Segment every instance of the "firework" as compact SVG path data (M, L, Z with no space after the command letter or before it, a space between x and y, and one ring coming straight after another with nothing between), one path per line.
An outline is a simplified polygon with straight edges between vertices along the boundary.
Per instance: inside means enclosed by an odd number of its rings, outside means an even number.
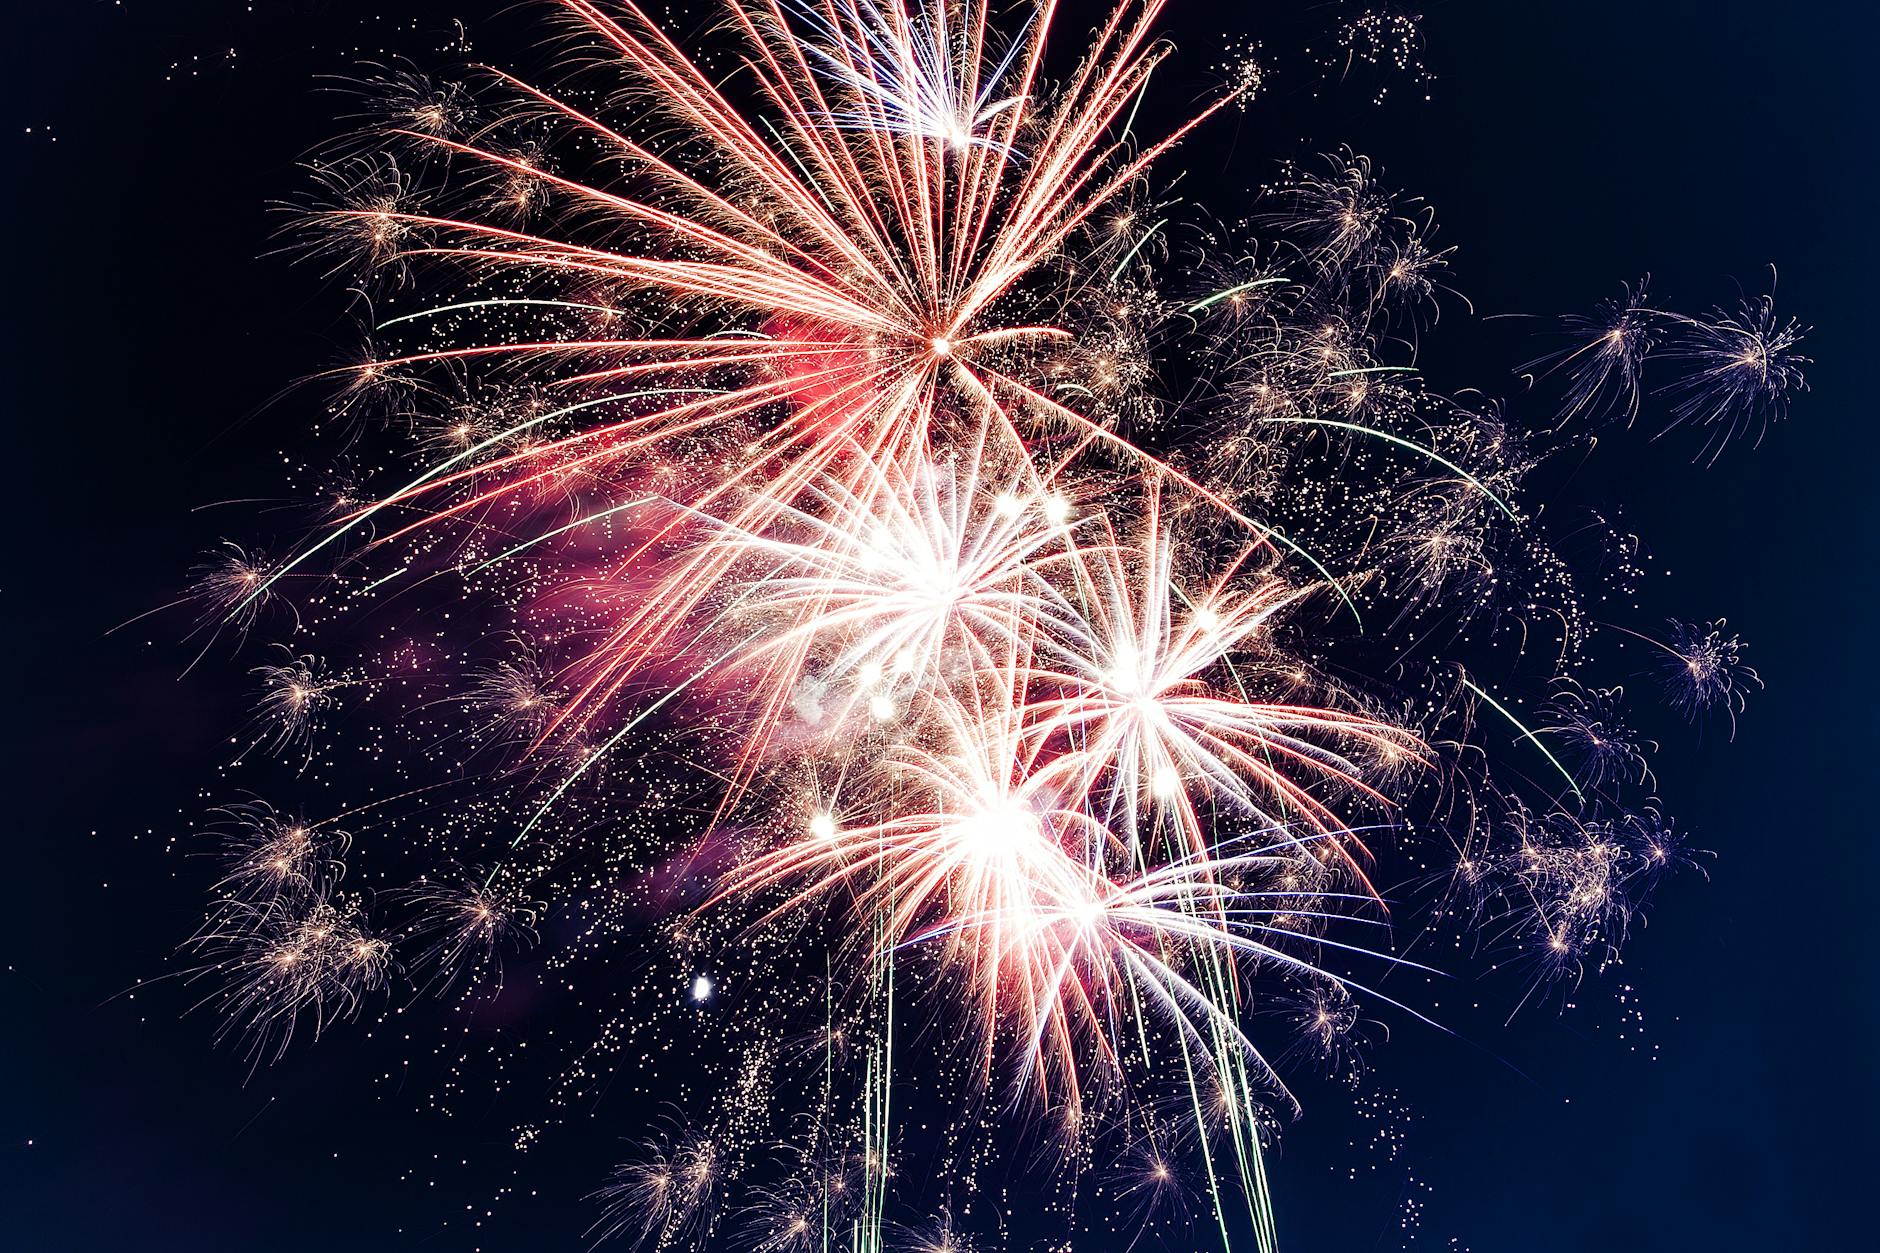
M272 571L265 555L248 551L233 543L225 542L220 549L206 558L194 571L192 595L203 605L202 626L213 630L227 623L245 634L255 623L273 598L265 589Z
M1583 788L1598 790L1614 785L1649 786L1650 774L1646 753L1647 748L1625 724L1623 712L1624 689L1588 689L1568 681L1548 704L1549 723L1542 731L1560 739L1579 763L1576 777Z
M337 704L335 692L345 681L329 674L322 659L311 655L290 655L280 664L258 666L253 671L260 688L254 707L254 745L276 755L291 749L303 749L310 759L314 735L325 717Z
M224 808L220 813L227 825L223 853L227 871L218 888L241 900L263 900L300 893L314 893L327 888L345 871L343 859L352 839L344 831L308 823L305 819L283 817L264 802L254 801Z
M1697 455L1713 463L1733 441L1754 431L1758 439L1769 423L1785 416L1792 396L1807 389L1804 369L1811 361L1797 349L1810 330L1795 319L1778 317L1771 295L1741 301L1733 312L1719 307L1701 318L1669 312L1648 302L1648 278L1623 289L1622 296L1604 301L1593 315L1567 315L1560 323L1570 345L1522 366L1566 380L1561 420L1623 421L1629 424L1639 416L1647 362L1661 360L1681 367L1679 375L1655 389L1673 398L1666 430L1685 424L1704 430L1706 441Z
M1680 319L1682 333L1666 354L1686 364L1688 372L1670 387L1678 395L1672 410L1677 420L1710 429L1710 446L1719 452L1726 443L1752 430L1759 436L1768 423L1785 416L1790 395L1806 388L1802 369L1810 360L1795 350L1808 331L1794 319L1781 320L1776 313L1771 296L1743 301L1734 313L1719 308L1705 318Z
M1673 703L1693 719L1712 710L1721 710L1728 719L1733 735L1737 718L1745 708L1749 691L1763 686L1759 674L1742 660L1743 644L1738 636L1729 631L1727 622L1721 619L1704 624L1669 623L1669 642L1649 640L1665 653L1664 679Z
M908 1084L941 1092L945 1149L970 1185L1005 1149L990 1108L1017 1112L1046 1171L1117 1166L1123 1205L1155 1219L1206 1214L1227 1241L1236 1191L1257 1244L1273 1246L1265 1152L1293 1099L1280 1068L1303 1059L1357 1087L1377 1005L1364 971L1408 967L1379 865L1399 843L1440 831L1455 848L1454 873L1431 917L1566 984L1610 962L1655 880L1684 859L1650 802L1646 744L1627 730L1622 689L1581 680L1596 632L1524 486L1576 424L1639 414L1649 358L1684 362L1671 419L1724 433L1773 418L1801 384L1800 329L1761 304L1699 320L1661 313L1628 288L1533 367L1566 380L1562 408L1524 427L1490 401L1439 395L1422 380L1413 350L1454 296L1433 213L1355 152L1285 171L1243 224L1183 226L1156 171L1194 127L1265 81L1262 60L1162 138L1136 133L1139 103L1169 48L1152 37L1160 0L1115 8L1067 62L1055 5L727 0L722 27L734 72L627 1L562 0L569 27L643 113L499 72L480 94L394 64L359 136L320 161L309 251L378 292L370 350L338 376L337 412L409 433L417 464L385 482L341 474L310 537L272 563L233 548L203 577L201 599L240 630L303 578L327 630L382 603L412 606L340 671L296 646L265 667L249 746L315 763L314 742L350 683L399 696L397 726L427 775L368 803L419 869L374 901L341 890L351 838L254 804L233 810L225 876L193 950L227 1024L263 1056L357 1014L395 980L464 1003L503 995L505 960L521 954L570 993L578 966L607 1018L555 1082L559 1105L599 1098L623 1049L686 1014L719 1100L644 1142L600 1191L593 1235L661 1249L701 1246L722 1230L765 1251L885 1247ZM1658 641L1678 708L1738 712L1755 677L1721 622ZM1340 30L1341 61L1421 70L1415 21L1368 13ZM980 1239L945 1197L899 1243L953 1253ZM1477 667L1481 658L1547 701L1536 724Z
M1296 990L1276 997L1273 1011L1286 1020L1297 1038L1291 1051L1314 1062L1323 1072L1355 1088L1362 1080L1365 1064L1364 1053L1369 1042L1360 1004L1347 988L1333 981L1305 985Z
M596 1194L604 1213L590 1233L600 1241L631 1233L639 1243L650 1240L657 1247L699 1240L710 1234L715 1219L714 1202L722 1182L724 1166L721 1148L710 1138L688 1130L675 1135L670 1142L652 1141L643 1146L640 1156L616 1169L613 1179Z
M418 885L405 894L414 916L405 933L415 947L414 968L428 973L433 991L471 980L500 987L502 956L529 948L537 939L536 931L541 905L474 882Z
M339 831L281 817L266 803L254 802L223 809L226 873L209 917L185 947L195 964L187 973L190 982L207 982L211 989L199 1005L218 1013L218 1037L241 1041L253 1063L279 1059L300 1031L316 1038L332 1024L356 1017L374 994L383 991L394 968L393 945L367 922L362 901L340 890L349 836Z
M1561 319L1563 333L1572 341L1570 346L1527 363L1522 369L1564 374L1567 380L1561 416L1564 421L1583 417L1596 421L1622 419L1629 424L1639 413L1643 369L1660 340L1660 314L1647 303L1648 278L1623 289L1622 296L1604 301L1592 315L1569 314Z

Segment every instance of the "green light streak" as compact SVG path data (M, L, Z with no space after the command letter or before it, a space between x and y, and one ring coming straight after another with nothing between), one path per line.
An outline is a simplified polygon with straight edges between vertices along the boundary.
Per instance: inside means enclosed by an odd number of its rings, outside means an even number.
M1286 279L1280 276L1273 276L1240 284L1218 292L1186 308L1185 312L1192 314L1204 311L1216 303L1253 289L1284 283Z
M1113 284L1120 276L1129 263L1141 250L1167 223L1168 219L1164 218L1154 223L1130 249L1122 257L1112 271L1110 280Z
M1123 128L1123 135L1127 138L1132 134L1134 123L1142 101L1145 97L1148 84L1158 62L1150 65L1149 69L1145 72L1139 85Z
M409 565L399 568L367 585L361 589L361 594L369 593L386 583L409 571Z
M1549 750L1536 734L1516 719L1512 713L1485 690L1477 685L1464 673L1461 678L1464 686L1479 696L1504 717L1507 721L1521 732L1520 738L1528 739L1562 776L1577 798L1584 800L1584 795L1572 776Z
M483 300L463 302L414 312L392 318L378 324L376 330L415 320L449 313L483 308L509 306L541 306L618 315L624 312L617 308L542 298L492 298Z
M1271 417L1262 420L1272 423L1318 425L1369 435L1416 452L1456 474L1478 490L1512 519L1519 522L1519 518L1505 502L1467 471L1428 448L1384 431L1338 420L1312 417Z
M525 541L473 568L468 575L475 575L533 546L570 531L621 512L660 499L656 497L640 497L584 517Z
M550 420L607 403L664 394L709 394L708 389L688 388L661 388L594 398L542 414L496 434L438 464L380 502L360 512L358 516L342 524L275 571L233 608L225 620L232 621L280 579L329 545L396 501L484 451L514 436Z
M1331 372L1326 377L1331 379L1373 374L1396 373L1418 373L1417 367L1384 365L1380 366L1353 368Z
M733 654L758 637L753 633L712 660L656 700L623 726L556 787L523 827L511 845L512 851L519 847L540 820L578 778L600 760L628 734L653 714ZM492 870L489 882L493 880L496 872Z
M1222 1240L1222 1247L1225 1253L1231 1250L1231 1240L1226 1223L1224 1206L1209 1140L1209 1131L1200 1091L1196 1078L1186 1032L1178 1029L1175 1034L1180 1044L1185 1075L1187 1079L1197 1131L1197 1142L1200 1148L1208 1183L1210 1197Z

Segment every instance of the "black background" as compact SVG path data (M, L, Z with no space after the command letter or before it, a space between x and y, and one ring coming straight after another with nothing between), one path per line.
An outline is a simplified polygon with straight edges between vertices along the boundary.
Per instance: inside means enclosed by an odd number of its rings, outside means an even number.
M1732 744L1662 724L1661 790L1715 864L1669 885L1617 979L1642 989L1654 1061L1616 1036L1612 1011L1529 1014L1479 1047L1405 1026L1374 1061L1416 1111L1406 1160L1427 1187L1417 1247L1489 1250L1832 1249L1866 1246L1876 1154L1875 1017L1868 903L1880 864L1870 818L1875 740L1872 514L1875 255L1874 8L1682 0L1513 4L1431 0L1425 19L1433 101L1402 77L1379 108L1366 75L1328 103L1296 48L1336 10L1178 2L1168 27L1183 52L1161 83L1175 103L1206 86L1225 31L1262 38L1280 69L1270 99L1216 124L1188 149L1186 194L1233 216L1276 157L1351 144L1439 209L1461 287L1484 313L1580 310L1648 270L1667 303L1692 311L1780 274L1779 307L1814 323L1812 389L1758 449L1736 448L1709 471L1688 465L1694 440L1626 438L1606 448L1564 489L1572 504L1618 504L1658 557L1642 617L1729 615L1767 681ZM0 886L5 978L0 994L0 1243L16 1249L575 1249L592 1213L579 1201L645 1112L613 1107L523 1158L501 1144L501 1128L430 1120L380 1078L386 1057L342 1032L251 1079L171 987L121 998L190 927L209 869L170 846L202 800L242 708L238 668L208 663L181 681L180 623L159 618L107 637L107 628L173 597L193 556L224 534L252 535L255 514L195 506L279 491L281 449L306 449L312 397L263 402L349 345L335 293L270 251L270 202L301 190L296 158L335 127L313 77L390 47L423 55L464 16L480 57L529 63L526 24L483 5L68 0L20 7L7 19L4 446L6 784ZM1333 1097L1289 1131L1273 1184L1286 1249L1397 1248L1404 1170L1353 1147L1370 1129ZM1457 311L1427 343L1431 375L1505 388L1528 346ZM482 1229L471 1226L500 1183L518 1191Z

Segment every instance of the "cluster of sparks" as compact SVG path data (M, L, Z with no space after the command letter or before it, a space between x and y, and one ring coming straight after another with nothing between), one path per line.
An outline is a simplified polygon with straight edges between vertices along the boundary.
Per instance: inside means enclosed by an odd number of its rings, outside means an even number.
M377 130L321 166L333 198L313 215L321 256L362 261L391 302L422 294L421 307L376 315L375 350L347 373L341 413L405 419L424 461L390 491L340 483L317 533L276 561L230 547L199 583L216 628L247 632L284 599L334 621L377 599L435 595L509 644L466 667L447 737L458 763L493 762L510 828L385 898L403 919L380 934L341 883L348 838L254 805L228 810L229 868L192 950L217 1006L263 1057L356 1013L397 976L428 992L500 989L503 956L535 945L558 912L592 937L591 894L630 865L684 952L741 944L837 999L807 1054L766 1023L728 1082L776 1089L781 1067L821 1068L814 1146L784 1181L751 1189L747 1248L882 1247L893 1159L894 1007L918 1000L956 1025L970 1092L1014 1091L1072 1146L1123 1134L1124 1200L1147 1210L1192 1175L1224 1240L1236 1183L1258 1244L1272 1244L1261 1153L1287 1092L1248 1024L1264 1009L1335 1074L1357 1076L1365 990L1341 959L1402 968L1377 933L1390 916L1369 833L1405 829L1413 806L1456 818L1442 914L1533 956L1543 984L1614 952L1650 881L1681 859L1665 824L1625 799L1652 782L1615 687L1581 686L1568 672L1596 633L1519 499L1523 478L1547 457L1491 408L1468 410L1425 389L1402 352L1447 287L1428 207L1385 191L1361 156L1286 173L1254 220L1264 246L1199 235L1193 292L1165 294L1173 212L1153 191L1156 166L1235 91L1153 141L1135 132L1145 88L1170 49L1152 35L1160 0L1122 5L1067 56L1054 4L938 3L726 0L734 74L707 65L631 2L561 1L572 29L629 90L553 92L491 70L500 116L478 123L476 92L387 70ZM1560 425L1640 404L1639 369L1668 327L1685 362L1675 418L1719 431L1766 419L1800 383L1799 331L1761 303L1708 319L1672 318L1631 299L1566 328L1584 339L1548 363L1571 379ZM758 1133L745 1104L651 1143L604 1188L598 1233L669 1247L702 1244ZM251 745L313 764L324 723L391 681L335 671L296 645L263 667ZM1458 663L1427 658L1443 633L1493 642L1513 617L1550 620L1557 635L1547 724L1532 729ZM593 825L560 818L630 785L608 774L656 746L711 786L631 833L591 861ZM1654 637L1680 708L1736 714L1755 677L1722 624ZM1475 767L1479 716L1545 781L1518 797ZM428 666L415 637L374 658L388 676ZM963 1248L951 1219L909 1235L910 1247ZM718 985L702 972L680 983L702 1005Z
M1634 420L1639 414L1648 362L1662 359L1685 367L1658 390L1671 396L1672 425L1690 425L1706 432L1705 451L1713 462L1732 441L1752 432L1759 438L1769 423L1785 415L1791 394L1806 388L1803 370L1810 361L1796 350L1806 331L1795 319L1780 319L1769 296L1741 300L1733 310L1719 307L1704 317L1691 317L1659 309L1648 300L1648 281L1641 281L1589 314L1562 318L1562 332L1572 341L1568 347L1531 362L1528 368L1563 375L1568 382L1562 419Z

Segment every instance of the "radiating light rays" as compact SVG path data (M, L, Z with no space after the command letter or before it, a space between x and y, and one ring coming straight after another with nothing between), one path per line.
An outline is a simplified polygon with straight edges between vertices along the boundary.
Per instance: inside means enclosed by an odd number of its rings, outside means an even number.
M1025 47L1027 31L1020 30L1000 55L986 42L991 32L978 13L968 13L960 23L950 23L946 5L910 13L900 6L849 6L849 12L831 21L810 0L791 0L788 10L822 38L804 45L814 61L850 99L826 116L829 124L846 129L936 141L958 148L992 143L984 131L997 115L1022 104L1017 96L999 97L1006 77ZM787 26L778 31L780 38L794 39Z
M792 23L780 9L733 7L733 21L754 40L749 70L784 126L783 152L630 4L618 22L588 3L569 6L616 48L635 75L670 93L670 106L713 156L688 162L702 172L721 163L727 174L690 173L532 87L525 90L575 126L617 151L627 164L702 202L707 212L691 215L566 179L508 156L430 137L461 157L545 180L561 191L626 220L647 254L583 246L464 217L392 213L376 205L353 216L466 240L417 249L414 255L560 272L667 293L677 301L763 317L783 316L829 327L837 339L802 344L809 351L847 345L880 354L893 373L931 373L938 362L1027 329L980 324L990 307L1054 253L1073 229L1126 187L1151 154L1120 162L1104 134L1155 60L1143 41L1155 4L1126 30L1113 24L1078 76L1076 90L1055 102L1048 117L1032 118L1030 99L1014 96L1001 111L1001 133L1046 125L1046 136L1023 175L1005 152L974 151L956 160L943 144L905 152L871 125L860 134L832 134L817 122L821 72L801 52L815 41L775 38ZM492 346L474 352L618 354L643 350L674 370L707 365L684 354L710 346L655 340ZM878 37L884 9L850 7L816 23L837 40ZM1023 48L1023 80L1037 77L1042 39L1013 45L1005 69ZM758 196L742 201L714 189L709 179L731 185L748 178ZM715 258L708 261L657 255L680 244ZM975 5L965 25L983 41L985 15ZM399 357L395 364L412 364L447 353ZM787 342L770 346L767 356L788 354ZM892 378L880 390L890 396L902 390Z
M473 519L579 477L628 475L728 429L749 432L739 449L693 486L664 484L674 510L618 568L622 575L703 528L708 539L661 563L661 588L617 623L566 677L568 694L538 725L536 743L604 732L616 703L727 603L776 625L754 654L759 696L726 804L745 795L789 718L800 715L812 662L849 686L840 703L877 724L901 720L914 685L991 639L1035 635L1061 594L1033 565L1065 505L1028 450L1035 431L1061 429L1143 463L1160 464L1025 378L1028 345L1072 337L1047 321L999 321L998 307L1022 287L1033 310L1063 307L1040 283L1073 233L1180 136L1129 154L1111 130L1162 54L1146 37L1158 4L1115 11L1066 90L1037 94L1049 10L997 54L985 6L910 16L899 6L731 6L731 25L745 35L763 130L636 7L568 4L690 136L665 156L551 94L511 78L509 84L569 129L613 153L635 180L607 189L562 176L540 163L421 127L406 138L446 157L540 185L611 223L621 243L579 244L471 213L427 213L381 198L333 219L399 259L660 294L679 318L718 324L713 334L643 334L615 300L491 296L438 310L601 311L620 337L530 338L406 352L375 361L375 372L493 361L552 367L557 389L633 389L574 402L526 421L543 432L605 403L608 420L483 456L518 427L467 446L401 491L347 515L323 544L389 508L410 517L379 542ZM753 596L737 584L759 546L773 545L772 579ZM1004 477L995 499L1039 502L1013 517L979 499L984 475ZM964 426L966 449L944 465L927 450ZM580 519L511 545L495 562L577 525ZM1037 515L1047 524L1020 540L1017 518ZM970 99L969 139L953 134ZM807 536L787 532L822 512ZM848 99L848 124L830 101Z
M1784 319L1776 313L1772 296L1742 300L1734 310L1714 309L1708 317L1675 319L1681 333L1667 350L1666 357L1686 363L1689 371L1665 388L1677 396L1672 408L1676 421L1706 428L1708 461L1713 463L1730 442L1752 432L1758 440L1768 423L1785 416L1790 395L1807 389L1803 371L1810 361L1796 348L1809 331L1793 318Z
M819 902L879 922L879 931L856 931L857 943L881 956L901 949L938 951L942 974L970 996L987 1079L1003 1044L1015 1054L1015 1080L1044 1099L1080 1105L1084 1087L1115 1069L1145 1008L1211 1053L1220 1033L1267 1071L1253 1043L1238 1027L1236 994L1217 977L1242 958L1268 961L1285 970L1318 976L1319 968L1289 952L1302 932L1330 919L1350 920L1370 899L1361 893L1304 893L1285 881L1301 846L1355 837L1346 832L1263 831L1153 862L1089 812L1082 797L1028 766L1023 743L1026 712L992 681L982 698L935 702L922 743L893 747L852 784L848 802L813 816L795 835L731 873L720 896L773 899L767 919L798 913Z
M1231 967L1235 954L1280 956L1258 933L1297 937L1275 920L1307 921L1295 889L1264 891L1228 884L1252 875L1280 876L1302 841L1346 839L1346 833L1288 834L1273 848L1221 850L1212 834L1195 828L1196 848L1169 861L1114 828L1116 817L1093 792L1113 748L1072 744L1051 723L1064 716L1054 702L1027 703L1021 687L1041 682L1037 672L1007 665L930 696L909 716L920 729L850 780L847 803L811 817L801 835L736 872L724 890L732 895L787 889L792 910L839 891L860 916L884 917L881 943L896 947L938 944L971 990L989 1066L996 1037L1019 1043L1019 1073L1073 1101L1089 1078L1079 1061L1114 1057L1145 1003L1189 1032L1226 1030L1251 1053L1220 984L1183 974L1181 952L1200 945ZM1355 897L1331 893L1324 900L1334 909ZM1046 678L1045 689L1059 689L1063 678Z
M675 201L695 201L696 213L575 182L507 155L427 134L410 137L464 159L535 179L616 220L641 251L579 245L470 217L412 213L376 204L336 216L397 229L402 257L451 261L482 269L574 277L659 292L698 316L742 318L767 340L689 338L549 339L420 351L374 361L375 372L484 357L594 361L594 369L559 372L562 387L658 376L674 387L741 368L754 376L740 386L701 388L709 394L526 450L477 472L512 471L480 504L529 482L531 461L592 463L646 455L677 437L732 420L784 420L738 472L780 479L778 504L788 504L789 464L820 465L850 439L890 459L917 450L938 405L995 411L998 431L1016 446L1033 425L1067 416L994 358L1027 338L1068 335L1061 327L990 321L999 301L1041 272L1079 226L1122 191L1175 137L1127 160L1107 132L1160 55L1146 41L1154 3L1126 23L1119 9L1067 91L1044 103L1016 94L993 125L1008 140L1024 129L1032 159L1021 172L1008 153L971 147L963 157L885 142L876 128L832 134L816 117L827 66L805 56L815 37L779 39L792 15L772 6L732 7L732 19L753 44L747 71L780 119L781 142L755 130L741 109L631 4L617 20L592 4L567 6L618 52L628 71L660 94L704 153L666 159L536 88L514 84L576 131L600 143ZM904 14L862 6L830 10L817 21L824 33L867 46L889 25L921 44ZM1028 86L1038 77L1045 20L994 68ZM983 55L987 13L977 5L960 19L966 45ZM452 474L414 486L408 503L462 483Z
M510 83L561 122L607 148L666 197L589 186L508 154L424 132L409 138L459 159L544 183L616 223L635 248L586 246L470 216L416 213L378 202L341 216L395 228L404 256L568 276L663 293L691 315L741 320L760 337L547 338L415 351L376 361L379 371L491 358L558 363L556 386L641 385L622 401L627 416L482 460L460 454L400 492L341 520L348 527L391 505L417 515L387 539L484 511L572 473L606 473L667 454L679 442L731 424L758 425L720 481L674 502L688 515L721 517L733 531L759 535L824 496L875 504L884 472L917 480L937 423L976 423L976 454L1026 467L1010 494L1051 498L1025 454L1030 430L1070 422L1082 440L1150 459L1016 374L1026 342L1071 335L1056 325L990 321L1004 297L1040 274L1077 228L1117 195L1181 133L1130 156L1110 130L1162 54L1147 38L1158 4L1116 10L1065 90L1035 96L1049 10L992 60L989 10L975 4L952 20L938 8L912 18L898 6L731 6L731 22L748 40L747 70L773 134L760 134L744 111L635 6L567 5L673 113L694 145L664 157L580 109L514 79ZM683 616L711 600L733 570L732 552L707 545L673 566L659 610L624 623L595 650L552 729L582 732L669 643ZM988 143L827 124L831 66L858 68L858 51L869 50L868 83L896 82L926 93L921 109L1010 80L1012 95L981 107ZM495 297L504 307L607 308L589 302ZM861 80L838 74L833 89L855 93ZM669 405L632 399L664 392L679 397ZM1015 160L1012 141L1023 132L1027 159Z
M942 462L873 468L856 488L834 481L823 486L812 513L793 509L769 538L731 533L716 541L745 549L765 572L737 594L727 620L770 621L775 627L738 660L741 667L757 665L768 689L794 688L812 662L826 683L847 692L842 707L893 708L897 692L932 690L999 664L1000 657L1050 626L1062 630L1074 615L1048 570L1075 545L1066 520L1053 521L1052 498L1030 491L1035 472L999 472L977 460L971 446Z
M1141 823L1161 824L1178 855L1205 851L1216 803L1269 824L1299 823L1321 833L1342 825L1312 787L1327 784L1383 799L1362 782L1367 767L1338 749L1340 744L1399 761L1421 755L1415 737L1370 716L1258 698L1260 636L1301 593L1277 578L1243 573L1259 546L1246 544L1192 591L1183 590L1180 563L1187 552L1164 513L1161 489L1149 488L1132 535L1109 531L1101 542L1082 544L1075 554L1075 581L1081 616L1075 632L1042 643L1032 662L1028 733L1048 777L1092 797L1095 812L1139 843Z

